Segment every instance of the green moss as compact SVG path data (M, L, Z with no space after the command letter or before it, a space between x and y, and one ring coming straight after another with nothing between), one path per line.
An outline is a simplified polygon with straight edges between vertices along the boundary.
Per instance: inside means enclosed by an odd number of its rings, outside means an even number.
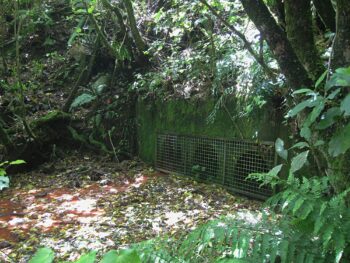
M58 122L65 121L69 121L71 118L70 114L62 112L63 111L53 111L51 112L50 112L38 119L34 121L33 120L32 126L35 128L39 128L46 125L51 124Z
M40 118L32 122L30 125L32 128L34 134L38 137L41 142L51 141L51 140L60 138L66 134L64 131L67 131L67 126L71 120L71 115L60 111L53 111L48 113Z
M275 140L278 130L275 123L273 114L269 111L256 112L253 116L238 119L235 126L225 110L220 109L217 113L214 123L210 124L206 120L214 108L216 101L211 99L205 101L199 100L190 100L179 99L166 101L159 100L155 101L144 101L140 100L137 105L137 117L138 131L137 129L139 157L146 162L153 164L155 155L156 137L158 133L173 133L183 135L195 135L211 137L228 138L235 138L239 137L239 133L235 127L239 126L243 134L245 139L252 139L258 132L258 139L263 140ZM233 116L239 114L233 111L235 108L235 102L231 101L227 106Z

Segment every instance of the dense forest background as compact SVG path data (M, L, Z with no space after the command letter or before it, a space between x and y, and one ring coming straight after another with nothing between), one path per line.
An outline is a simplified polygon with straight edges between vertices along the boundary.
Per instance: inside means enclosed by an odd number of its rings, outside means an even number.
M221 109L236 113L229 117L239 130L238 119L247 118L258 109L268 106L273 108L287 129L288 138L277 138L275 145L280 164L267 173L255 173L249 177L277 188L276 194L267 203L269 213L260 225L252 227L243 222L226 218L203 226L181 241L154 241L125 254L133 258L140 258L146 262L155 262L153 256L163 257L172 262L202 262L203 258L215 262L348 262L350 255L350 220L349 202L350 180L350 122L350 2L346 0L207 0L147 0L142 1L120 0L0 0L0 42L1 52L0 77L0 189L10 186L6 173L32 169L46 162L67 156L77 149L106 157L117 162L133 158L138 153L136 111L136 101L167 101L181 99L200 102L210 98L218 101L207 120L215 118L215 112ZM233 98L239 101L233 106L225 102ZM192 246L193 254L185 249Z

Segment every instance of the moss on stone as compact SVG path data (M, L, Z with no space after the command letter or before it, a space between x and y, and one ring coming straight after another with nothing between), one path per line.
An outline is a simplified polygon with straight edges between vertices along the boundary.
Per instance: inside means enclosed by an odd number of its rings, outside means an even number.
M137 131L139 155L141 159L153 165L155 156L156 138L158 133L172 133L182 135L189 135L224 138L239 138L239 134L228 114L224 109L218 110L214 123L208 123L207 118L213 110L216 102L214 99L203 100L183 99L176 99L165 101L160 100L152 101L147 101L139 100L137 104ZM254 139L274 141L278 135L279 129L275 121L271 110L265 108L264 110L256 111L253 116L236 119L236 123L242 131L245 139ZM226 104L228 109L234 117L237 115L235 102L232 100ZM257 138L254 137L257 133Z

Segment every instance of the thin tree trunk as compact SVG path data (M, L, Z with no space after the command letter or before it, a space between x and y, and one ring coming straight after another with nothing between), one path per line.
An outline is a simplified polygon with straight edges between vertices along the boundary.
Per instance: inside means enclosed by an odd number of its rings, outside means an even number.
M132 39L130 39L130 38L127 31L122 14L119 9L116 5L112 5L108 0L102 0L102 5L103 3L104 7L110 10L116 15L120 29L120 34L122 38L125 38L125 42L126 48L130 54L131 58L133 56L132 45Z
M249 17L266 40L277 61L282 72L284 74L289 85L293 89L298 89L305 86L311 86L312 82L303 66L294 51L289 41L285 32L279 26L262 0L241 0L244 8Z
M212 6L210 6L206 0L198 0L209 9L213 15L219 19L226 27L232 31L232 33L236 35L243 42L244 46L253 57L256 61L263 69L268 76L273 79L277 78L276 77L274 72L265 62L262 55L261 57L253 48L250 42L246 39L245 35L233 26L228 23Z
M288 38L301 63L307 71L311 79L315 81L320 77L325 70L321 59L318 51L316 48L312 26L311 1L309 0L285 0L284 3L285 8L286 24L286 29Z
M339 67L346 67L350 66L350 0L337 0L336 3L337 14L336 25L336 35L334 40L333 51L333 56L331 66L333 70Z
M94 50L89 60L88 66L84 65L86 64L86 59L84 59L83 65L79 74L78 78L73 87L70 94L62 108L62 112L64 112L68 113L70 110L71 105L75 99L78 93L80 87L85 85L89 82L93 65L94 65L98 48L99 40L100 42L100 38L98 35L97 37L94 44Z
M145 54L142 52L146 51L147 46L146 44L142 38L140 33L137 27L136 21L133 9L132 4L130 0L124 0L123 2L126 10L130 27L131 32L135 42L137 48L142 57Z
M313 3L316 9L318 14L326 28L327 28L333 32L335 32L336 28L336 14L332 4L330 0L313 0Z

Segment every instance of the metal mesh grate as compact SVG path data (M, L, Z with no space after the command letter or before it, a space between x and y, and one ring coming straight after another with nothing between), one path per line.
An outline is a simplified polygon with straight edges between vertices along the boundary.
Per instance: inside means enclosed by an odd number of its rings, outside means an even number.
M156 168L161 171L172 172L215 183L220 184L235 192L259 198L266 198L272 194L272 189L267 186L260 187L258 182L245 179L250 173L259 172L267 172L275 165L275 157L274 144L271 142L259 142L245 141L234 139L222 139L201 137L166 134L159 134L157 137Z

